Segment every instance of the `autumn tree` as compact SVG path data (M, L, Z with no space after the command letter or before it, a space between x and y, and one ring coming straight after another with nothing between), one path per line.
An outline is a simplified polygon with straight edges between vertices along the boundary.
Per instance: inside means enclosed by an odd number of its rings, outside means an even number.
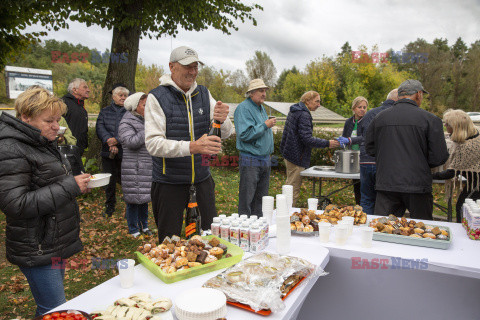
M252 79L260 78L264 81L266 85L270 87L274 87L276 78L276 69L271 59L267 53L260 51L255 51L253 58L249 60L247 60L246 65L247 73L251 81Z

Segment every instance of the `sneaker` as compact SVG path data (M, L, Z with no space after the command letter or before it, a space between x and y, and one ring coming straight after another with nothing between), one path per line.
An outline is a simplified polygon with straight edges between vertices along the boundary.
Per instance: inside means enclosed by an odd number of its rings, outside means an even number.
M147 228L148 229L144 229L143 232L146 236L152 236L153 233Z
M132 234L131 234L133 238L136 238L140 236L141 235L140 232L136 232Z

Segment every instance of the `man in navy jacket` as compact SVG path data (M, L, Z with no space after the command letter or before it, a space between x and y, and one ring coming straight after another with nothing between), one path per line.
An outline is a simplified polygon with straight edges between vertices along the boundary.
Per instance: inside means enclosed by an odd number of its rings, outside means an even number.
M311 112L314 111L320 107L320 95L314 91L308 91L302 95L300 102L291 106L284 128L280 149L285 161L287 172L287 178L286 185L293 185L293 201L292 205L294 208L299 197L302 179L299 173L310 166L311 148L323 148L327 147L334 148L339 147L339 142L335 140L328 140L312 137L313 128Z

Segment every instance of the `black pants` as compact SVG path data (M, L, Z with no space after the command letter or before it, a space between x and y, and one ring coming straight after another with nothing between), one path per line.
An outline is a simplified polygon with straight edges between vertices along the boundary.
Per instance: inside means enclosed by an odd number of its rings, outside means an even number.
M406 209L408 209L410 213L410 218L417 219L432 220L433 208L433 198L432 193L405 193L381 191L377 190L377 193L375 207L375 215L386 216L390 214L400 217L404 215Z
M356 205L360 205L361 201L361 184L360 180L356 179L354 179L352 180L354 191L355 203Z
M116 199L116 183L121 184L121 159L117 158L111 159L102 157L102 165L104 173L111 173L112 175L110 179L109 183L105 188L106 200L105 204L106 208L105 214L110 215L115 211Z
M180 236L182 228L183 222L184 211L188 204L190 184L180 184L178 185L153 182L151 192L153 213L158 230L159 241L162 242L166 236L176 235ZM217 216L215 205L215 195L214 191L215 185L213 178L211 177L199 183L195 184L196 190L196 197L201 216L202 230L210 229L213 217Z

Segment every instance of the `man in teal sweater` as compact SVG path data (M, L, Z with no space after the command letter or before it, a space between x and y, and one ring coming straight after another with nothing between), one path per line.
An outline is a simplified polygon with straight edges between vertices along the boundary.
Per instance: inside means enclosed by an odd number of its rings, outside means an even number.
M262 104L265 100L268 88L265 84L262 79L255 79L250 82L246 95L247 99L240 103L236 109L234 115L234 122L236 130L236 145L240 153L239 169L240 173L239 198L238 214L262 216L262 197L268 195L270 170L270 156L274 149L272 128L276 122L275 118L269 119L265 110Z

